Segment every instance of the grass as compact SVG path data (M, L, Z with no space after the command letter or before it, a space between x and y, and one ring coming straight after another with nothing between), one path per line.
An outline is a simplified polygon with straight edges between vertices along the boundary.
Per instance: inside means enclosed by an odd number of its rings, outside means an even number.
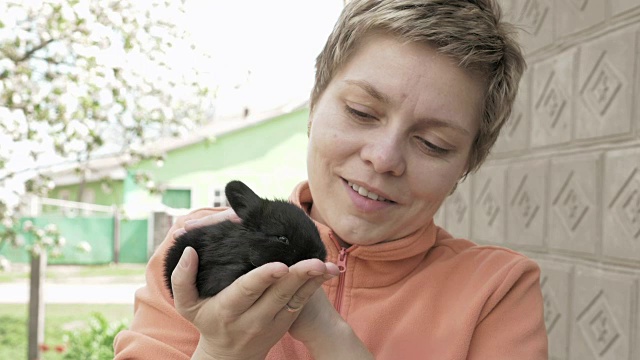
M99 312L109 321L131 320L133 315L132 305L117 305L67 304L47 304L45 310L45 343L52 348L47 352L43 353L42 360L61 360L63 356L53 350L56 345L63 344L65 332L87 326L87 322L93 312ZM27 340L28 304L3 304L0 308L0 359L27 360Z
M97 312L101 314L110 322L126 320L130 321L133 316L133 305L107 304L47 304L45 308L45 344L49 345L50 350L42 353L41 360L62 360L64 355L58 353L54 350L56 346L64 343L64 336L69 331L87 328L92 314ZM46 275L46 281L56 282L75 281L91 281L124 282L139 282L144 276L145 264L107 264L105 265L79 266L51 265L47 266ZM1 304L0 309L0 359L27 360L27 348L28 304ZM29 269L27 265L22 265L9 272L0 272L0 283L21 282L29 281Z
M145 264L106 264L102 265L71 266L61 265L48 265L46 272L46 280L66 280L70 278L91 278L100 277L121 278L125 283L127 279L136 278L140 278L144 276ZM0 272L0 283L5 283L28 280L29 278L29 266L23 265L14 270L6 272Z
M106 265L84 266L80 268L76 276L83 277L106 276L112 276L116 277L125 276L143 276L145 269L144 265L128 265L130 264L120 265L108 264Z
M30 278L28 273L20 272L0 272L0 283L15 282L13 281L19 280L26 279Z

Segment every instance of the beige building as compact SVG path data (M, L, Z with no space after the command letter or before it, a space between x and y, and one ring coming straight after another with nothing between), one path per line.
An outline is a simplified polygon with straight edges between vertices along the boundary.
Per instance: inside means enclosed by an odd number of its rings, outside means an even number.
M521 38L528 63L528 69L522 82L516 108L490 159L477 174L470 176L447 201L436 220L456 236L468 237L479 243L506 246L526 254L539 262L542 270L541 282L545 300L545 319L549 335L550 359L640 359L640 314L639 310L640 242L640 0L503 0L508 19L521 26Z

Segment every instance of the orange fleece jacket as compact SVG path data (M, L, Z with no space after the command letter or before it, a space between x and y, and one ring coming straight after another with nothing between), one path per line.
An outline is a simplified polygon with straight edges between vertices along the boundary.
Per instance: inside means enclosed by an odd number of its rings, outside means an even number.
M323 289L336 308L377 359L537 359L547 359L547 339L543 315L543 301L539 280L539 268L533 261L518 253L501 247L476 245L469 241L455 238L431 222L417 233L397 241L369 246L354 246L343 250L332 238L330 228L317 223L328 253L327 261L345 265L345 272L324 285ZM189 359L195 349L199 338L197 330L176 312L162 276L162 264L165 253L173 241L171 233L182 226L186 220L205 216L221 209L200 209L178 219L165 240L149 261L146 274L147 285L135 293L134 318L129 329L118 334L114 344L116 359ZM312 359L305 347L287 334L269 353L267 359ZM301 183L289 199L308 211L312 201L307 183Z

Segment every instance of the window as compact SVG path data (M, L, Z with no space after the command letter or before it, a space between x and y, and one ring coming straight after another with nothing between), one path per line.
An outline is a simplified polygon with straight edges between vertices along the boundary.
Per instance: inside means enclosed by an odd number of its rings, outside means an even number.
M170 207L175 208L191 208L191 190L187 189L167 189L162 196L162 203Z
M218 207L226 206L230 205L228 204L224 190L220 188L214 188L213 191L212 202L212 206L214 207Z

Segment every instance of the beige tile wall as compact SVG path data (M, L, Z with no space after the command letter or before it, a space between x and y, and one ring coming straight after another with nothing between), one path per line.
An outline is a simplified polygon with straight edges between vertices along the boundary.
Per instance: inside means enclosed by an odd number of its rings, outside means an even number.
M545 319L549 335L551 359L640 359L640 313L639 309L640 245L640 0L503 0L506 16L521 27L521 40L527 56L528 66L510 122L504 130L491 157L479 172L469 177L446 202L435 219L456 236L467 237L479 243L501 245L518 250L536 260L542 269L541 283L545 300Z

